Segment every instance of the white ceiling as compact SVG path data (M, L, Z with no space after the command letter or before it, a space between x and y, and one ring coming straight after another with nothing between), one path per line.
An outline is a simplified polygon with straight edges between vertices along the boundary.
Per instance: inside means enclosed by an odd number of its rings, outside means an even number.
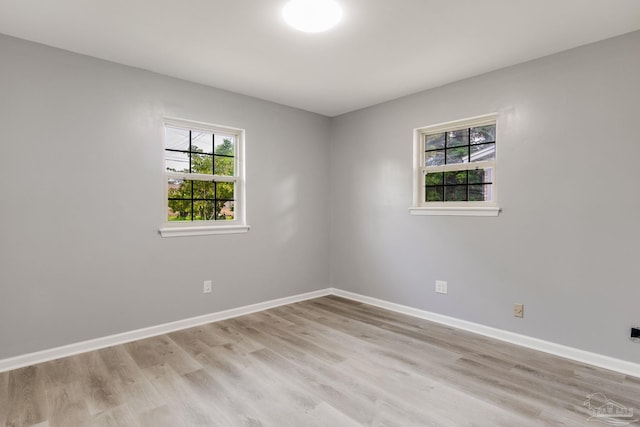
M341 24L327 33L313 34L298 32L285 25L280 15L284 0L0 0L0 32L9 35L300 108L329 116L333 116L486 72L640 29L640 0L338 0L345 9Z

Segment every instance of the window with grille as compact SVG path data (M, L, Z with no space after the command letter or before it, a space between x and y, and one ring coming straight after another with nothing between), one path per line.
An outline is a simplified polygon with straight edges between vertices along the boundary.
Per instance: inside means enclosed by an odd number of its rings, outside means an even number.
M489 215L497 215L499 211L496 195L496 160L497 140L496 136L497 114L483 116L421 128L414 130L414 204L410 212L414 214Z
M161 230L162 236L204 234L216 234L222 232L235 232L248 231L244 219L244 183L243 164L244 130L176 119L166 119L164 123L164 153L165 191L164 226Z

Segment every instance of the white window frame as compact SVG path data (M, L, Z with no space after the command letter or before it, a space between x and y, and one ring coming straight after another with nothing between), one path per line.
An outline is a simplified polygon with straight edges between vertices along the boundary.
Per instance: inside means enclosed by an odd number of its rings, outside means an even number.
M483 115L414 129L413 157L414 161L413 204L409 209L411 215L442 215L465 216L496 216L501 212L497 202L498 190L497 182L498 136L498 113ZM436 134L444 132L485 125L496 124L496 155L494 160L427 167L425 163L425 145L426 135ZM448 202L425 202L425 176L427 171L432 172L460 170L468 170L491 167L493 171L492 182L492 201Z
M163 170L164 190L162 210L163 214L162 225L159 230L161 237L175 237L205 235L241 233L247 232L250 228L246 223L245 170L245 130L243 129L176 118L166 117L163 121ZM171 127L217 134L233 136L235 140L234 165L234 176L209 175L166 171L164 151L166 147L166 127ZM169 221L167 212L168 194L169 189L168 180L172 177L193 180L224 182L234 182L234 220L186 221Z

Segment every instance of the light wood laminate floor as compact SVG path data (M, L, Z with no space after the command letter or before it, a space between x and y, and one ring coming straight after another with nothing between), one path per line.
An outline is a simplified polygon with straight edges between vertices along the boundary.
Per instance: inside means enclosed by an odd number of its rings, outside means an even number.
M591 393L600 393L640 414L640 379L586 365L336 297L316 299L7 372L0 374L0 426L173 426L391 426L572 426L605 425L587 421L591 411L583 404Z

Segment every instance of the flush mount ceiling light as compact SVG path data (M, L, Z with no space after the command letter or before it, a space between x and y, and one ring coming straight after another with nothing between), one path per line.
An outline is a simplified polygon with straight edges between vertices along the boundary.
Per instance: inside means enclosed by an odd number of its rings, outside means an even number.
M284 19L288 24L297 29L304 32L320 32L325 31L333 27L340 21L342 14L341 8L335 0L292 0L287 3L283 9L283 15Z

